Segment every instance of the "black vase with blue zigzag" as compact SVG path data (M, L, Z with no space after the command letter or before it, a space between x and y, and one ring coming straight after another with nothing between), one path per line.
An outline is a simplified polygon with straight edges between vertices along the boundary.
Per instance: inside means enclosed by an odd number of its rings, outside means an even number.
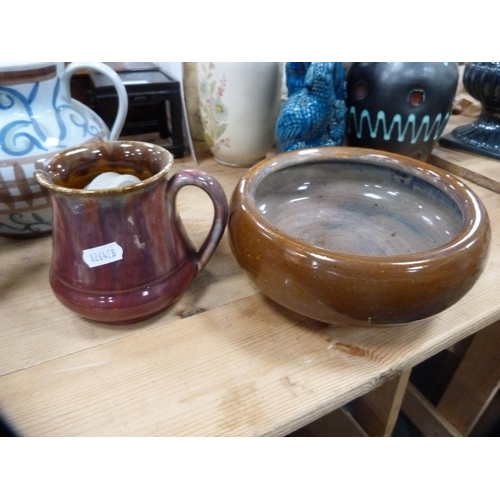
M357 62L351 65L347 74L347 118L346 141L349 146L371 148L401 154L425 161L442 134L451 114L453 101L457 87L459 75L457 63L435 62L379 62L375 63Z

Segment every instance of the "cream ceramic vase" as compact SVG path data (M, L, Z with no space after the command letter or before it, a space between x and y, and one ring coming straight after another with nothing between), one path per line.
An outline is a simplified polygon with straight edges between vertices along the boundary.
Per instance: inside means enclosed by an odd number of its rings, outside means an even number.
M203 62L198 64L198 76L201 118L205 140L210 147L216 161L226 166L251 166L264 157L274 143L274 131L281 102L281 93L283 73L283 62Z
M122 129L128 110L127 92L117 73L104 63L72 63L65 67L64 63L48 62L30 63L0 63L0 235L19 237L37 236L50 232L52 228L52 209L49 194L35 180L34 172L36 162L46 163L57 152L70 147L91 142L117 139ZM71 98L70 81L73 74L81 70L98 71L110 78L118 93L119 103L117 115L111 132L100 117L85 105Z

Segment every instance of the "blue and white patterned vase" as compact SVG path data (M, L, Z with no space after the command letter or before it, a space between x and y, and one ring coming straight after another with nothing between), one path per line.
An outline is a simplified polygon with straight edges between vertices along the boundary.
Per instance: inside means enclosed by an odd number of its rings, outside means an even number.
M66 67L63 63L0 63L0 235L19 237L37 236L48 233L52 230L52 209L49 195L36 181L34 174L38 162L46 162L57 152L72 146L102 140L113 140L118 138L127 115L128 103L126 88L116 73L104 63L72 63ZM82 70L97 71L109 77L117 90L119 101L117 116L111 132L100 117L85 105L71 98L70 89L70 79L74 73Z
M380 62L376 63L356 62L351 65L347 74L347 124L346 139L349 146L372 148L401 154L425 161L440 137L450 117L459 77L458 64L441 62L398 62L394 63Z

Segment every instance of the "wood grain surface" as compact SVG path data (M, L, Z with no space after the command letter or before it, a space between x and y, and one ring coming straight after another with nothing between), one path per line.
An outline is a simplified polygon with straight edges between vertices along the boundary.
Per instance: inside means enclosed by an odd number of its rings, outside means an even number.
M211 260L182 297L166 311L145 322L124 326L109 326L82 319L60 305L49 287L48 274L51 252L51 236L26 241L0 238L0 412L22 436L248 436L285 435L323 416L392 379L445 348L500 319L500 194L471 184L488 209L493 230L491 250L486 269L472 290L459 302L441 314L413 324L374 328L343 328L319 323L286 310L260 294L234 261L226 234ZM192 240L201 244L213 213L208 196L194 188L184 188L179 198L179 210ZM205 146L197 143L198 167L215 175L229 196L246 169L224 167L215 163ZM190 158L175 161L175 170L194 165Z

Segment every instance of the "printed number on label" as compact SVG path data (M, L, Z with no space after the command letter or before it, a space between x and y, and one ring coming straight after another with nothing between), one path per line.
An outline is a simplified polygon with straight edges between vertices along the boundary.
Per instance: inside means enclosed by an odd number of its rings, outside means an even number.
M83 260L90 268L108 264L123 259L123 250L121 246L115 242L84 250L83 253Z

